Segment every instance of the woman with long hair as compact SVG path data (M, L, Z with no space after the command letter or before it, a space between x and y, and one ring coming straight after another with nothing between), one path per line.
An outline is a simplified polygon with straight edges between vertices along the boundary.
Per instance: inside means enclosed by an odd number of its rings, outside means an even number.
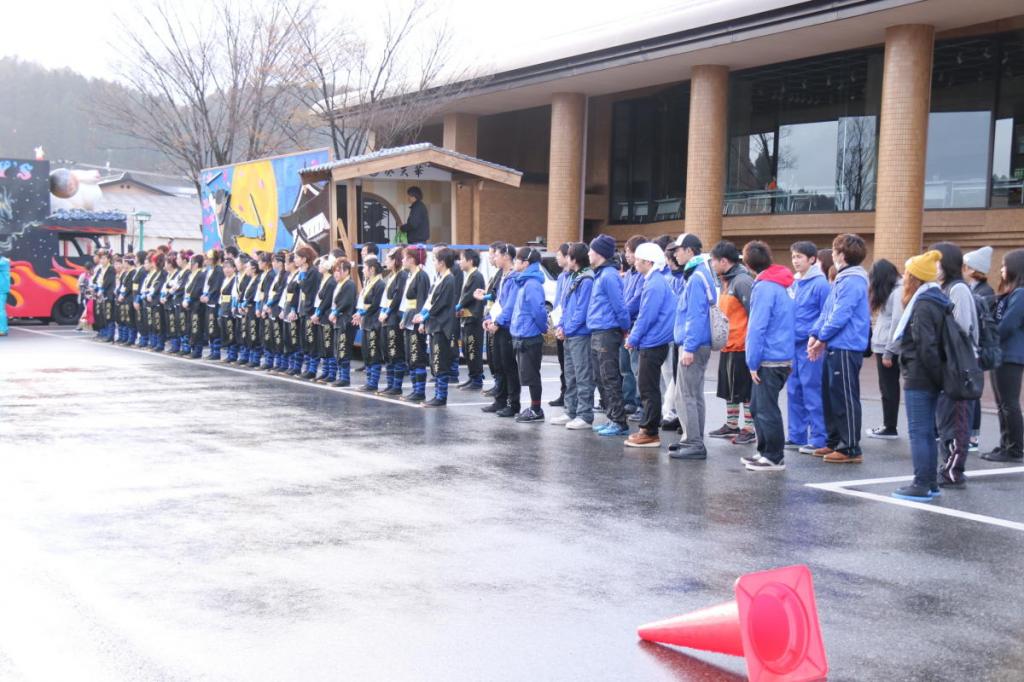
M399 306L402 316L402 327L405 332L406 361L412 381L412 391L402 398L410 402L419 403L424 402L427 371L427 358L426 335L413 320L426 304L431 287L429 275L422 268L426 258L426 252L423 248L410 247L405 249L404 266L408 274L404 291Z
M871 350L875 355L878 379L883 409L883 424L868 430L868 437L882 439L894 439L898 437L897 427L900 401L900 375L898 345L892 338L892 333L899 321L903 311L901 277L895 266L887 259L879 259L873 264L869 276L869 305L875 320L870 342Z
M379 320L382 325L382 345L387 387L380 394L391 396L401 396L404 379L407 368L405 357L405 342L401 322L401 302L409 272L404 269L404 250L398 246L389 252L386 258L387 270L384 292L380 306Z
M1024 372L1024 249L1016 249L1006 254L1003 259L1001 274L1002 279L996 304L996 317L1002 353L1002 363L993 372L993 385L997 403L1000 428L1000 445L990 452L982 455L983 459L995 462L1021 463L1024 458L1024 424L1020 404L1021 383Z
M893 334L899 344L914 477L913 482L894 491L892 495L897 498L922 502L927 502L940 493L938 482L938 450L936 420L943 375L942 332L945 316L950 308L950 301L936 281L943 253L933 250L906 261L902 298L904 308Z
M381 263L375 258L370 257L363 263L365 284L359 297L356 314L351 321L363 331L362 353L366 374L366 383L359 390L367 392L377 392L379 388L380 374L382 359L382 328L380 317L382 300L385 290Z
M173 353L178 353L180 346L180 337L181 331L179 326L177 313L173 306L173 299L182 276L182 272L179 266L177 252L171 251L166 254L164 268L166 275L159 293L159 301L161 312L162 327L166 332L168 343L168 350ZM161 338L159 347L154 349L158 352L164 352L164 346Z

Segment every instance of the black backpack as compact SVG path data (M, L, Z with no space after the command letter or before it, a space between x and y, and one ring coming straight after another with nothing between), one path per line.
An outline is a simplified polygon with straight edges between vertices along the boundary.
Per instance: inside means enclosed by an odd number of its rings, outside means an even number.
M945 360L943 371L943 391L950 399L960 401L980 399L984 385L984 375L974 350L971 336L960 327L952 313L952 306L949 306L943 316L942 331L942 349Z
M1002 362L1002 353L998 331L993 308L985 298L972 293L977 313L979 338L978 345L978 357L980 368L985 371L990 371L1000 366Z

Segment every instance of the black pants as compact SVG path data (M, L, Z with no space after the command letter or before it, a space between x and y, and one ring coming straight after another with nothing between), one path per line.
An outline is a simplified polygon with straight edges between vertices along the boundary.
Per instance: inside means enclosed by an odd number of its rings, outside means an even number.
M483 382L483 346L484 340L482 322L481 318L463 318L461 323L462 329L462 346L470 380Z
M1020 398L1024 365L1005 362L992 372L994 381L993 385L997 401L1000 430L1000 449L1005 455L1018 458L1024 456L1024 424L1020 404Z
M504 327L500 327L494 335L495 370L500 378L499 391L495 396L495 403L507 405L518 412L520 408L520 400L521 386L518 365L510 331Z
M662 416L661 369L669 354L670 344L666 344L659 346L639 350L639 369L637 379L637 385L641 403L642 412L640 428L648 435L657 437Z
M784 457L785 431L782 414L779 405L779 395L791 371L791 367L762 366L758 372L760 383L753 383L752 390L751 409L757 441L757 452L774 463L781 463Z
M952 400L944 393L939 393L936 406L936 426L940 441L944 459L939 468L941 474L946 480L959 481L964 478L964 471L968 452L973 405L973 401Z
M538 407L542 396L541 365L543 350L543 338L540 334L533 337L513 339L513 345L515 349L518 368L519 384L529 387L531 403L533 407Z
M893 357L892 366L887 368L883 365L883 354L876 354L876 363L883 410L883 425L886 430L892 432L897 432L901 385L899 361L898 357Z
M860 397L859 375L863 362L863 351L833 349L826 351L825 360L823 364L823 377L822 390L824 401L823 409L827 433L827 444L831 449L851 457L863 455L860 445L862 422L862 407Z
M415 369L426 369L428 361L426 338L426 334L420 333L414 330L405 330L405 345L407 366L410 370Z
M560 369L560 396L564 396L566 390L565 373L565 366L564 343L562 340L557 340L557 356Z
M609 420L622 427L626 427L622 387L622 378L619 367L619 356L623 338L622 332L617 329L593 332L591 338L592 362L597 386Z

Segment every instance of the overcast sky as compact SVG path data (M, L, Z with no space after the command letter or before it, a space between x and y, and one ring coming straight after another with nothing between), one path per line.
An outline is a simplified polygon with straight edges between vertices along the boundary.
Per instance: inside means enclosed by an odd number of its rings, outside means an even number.
M503 0L436 0L440 8L446 7L450 24L464 54L491 64L538 52L544 52L559 44L573 41L575 32L582 28L613 27L623 20L656 14L663 9L707 0L631 0L626 3L604 3L591 0ZM51 67L69 67L89 76L109 76L111 63L119 57L116 47L118 28L114 13L130 11L134 2L110 2L106 0L30 0L10 3L0 24L0 56L15 56ZM358 26L372 27L381 10L378 2L333 0L327 3L332 11L349 14ZM181 6L199 7L203 0L178 0ZM402 6L401 0L393 0L397 6Z

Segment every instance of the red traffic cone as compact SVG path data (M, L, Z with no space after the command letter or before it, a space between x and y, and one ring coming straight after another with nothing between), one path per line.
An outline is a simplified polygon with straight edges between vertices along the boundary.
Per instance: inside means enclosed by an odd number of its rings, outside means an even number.
M803 564L740 576L735 583L735 600L678 617L648 624L637 629L639 637L645 640L745 657L748 677L753 682L800 682L825 678L829 670L818 618L810 570Z

